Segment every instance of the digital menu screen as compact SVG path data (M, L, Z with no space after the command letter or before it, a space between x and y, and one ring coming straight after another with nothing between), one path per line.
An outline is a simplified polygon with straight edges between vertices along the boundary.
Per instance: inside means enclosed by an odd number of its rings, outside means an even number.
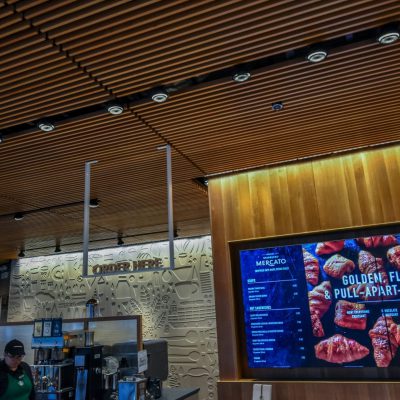
M383 368L400 365L400 354L397 350L400 343L400 234L373 236L298 245L244 249L239 251L243 312L248 364L249 368L356 367L376 367Z

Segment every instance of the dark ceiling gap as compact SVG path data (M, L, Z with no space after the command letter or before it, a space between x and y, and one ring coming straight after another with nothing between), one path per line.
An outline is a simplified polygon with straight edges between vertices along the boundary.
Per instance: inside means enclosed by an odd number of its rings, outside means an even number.
M118 100L118 98L111 88L110 88L96 77L80 62L76 61L75 57L69 54L68 50L63 50L62 44L57 44L56 40L48 38L48 34L41 31L40 27L34 25L31 19L26 18L24 12L17 11L17 3L10 5L7 0L4 0L4 4L12 7L13 13L23 21L28 24L30 28L34 30L45 42L49 44L68 60L88 77L96 84L106 91L113 99ZM207 174L199 166L180 150L173 145L137 112L133 110L129 107L129 111L143 124L153 133L163 140L165 143L170 145L173 149L190 163L204 175Z

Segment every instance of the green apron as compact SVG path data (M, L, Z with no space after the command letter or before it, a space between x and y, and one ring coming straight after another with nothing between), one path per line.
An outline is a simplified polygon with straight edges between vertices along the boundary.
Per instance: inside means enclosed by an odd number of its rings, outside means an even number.
M7 389L4 394L0 396L0 400L28 400L32 389L32 384L29 378L24 371L16 377L11 375L12 374L8 374L8 384Z

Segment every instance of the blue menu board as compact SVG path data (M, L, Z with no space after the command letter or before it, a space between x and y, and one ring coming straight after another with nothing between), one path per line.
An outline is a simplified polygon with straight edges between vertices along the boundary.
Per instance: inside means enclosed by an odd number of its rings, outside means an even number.
M244 249L239 252L243 311L248 367L253 368L346 367L374 367L385 368L400 365L400 267L400 234L352 238L348 239L274 247Z
M299 367L307 363L309 356L309 348L306 343L306 338L312 334L311 329L310 316L307 297L303 294L307 292L303 263L302 246L296 246L240 251L243 296L245 313L245 324L249 367Z

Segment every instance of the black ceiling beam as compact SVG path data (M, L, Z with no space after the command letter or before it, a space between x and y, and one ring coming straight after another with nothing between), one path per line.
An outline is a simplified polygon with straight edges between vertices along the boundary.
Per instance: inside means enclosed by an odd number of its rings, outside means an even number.
M40 208L17 212L5 214L0 215L0 218L10 217L14 217L16 213L17 214L23 214L23 216L30 214L31 214L50 211L58 209L61 209L76 206L83 205L85 201L77 201L79 202L74 202L63 204L62 204ZM97 200L98 203L98 199L91 199L91 201Z
M322 48L328 50L328 57L330 51L335 50L364 42L375 41L379 33L386 26L373 28L346 35L281 53L250 61L223 69L214 71L206 74L189 78L175 83L163 85L162 87L169 95L179 91L188 91L207 84L217 83L226 79L232 79L232 75L239 70L245 69L251 72L255 72L290 61L299 60L305 60L309 51L314 48ZM107 101L102 103L96 104L90 106L72 110L60 114L50 115L44 115L34 121L17 125L7 127L0 129L0 133L3 139L7 140L18 135L32 132L39 130L36 126L39 121L44 120L48 121L56 125L100 114L106 113L106 104L111 101ZM147 90L134 93L130 95L115 99L126 108L151 100L151 96L155 89L154 87ZM388 24L397 24L397 22Z

